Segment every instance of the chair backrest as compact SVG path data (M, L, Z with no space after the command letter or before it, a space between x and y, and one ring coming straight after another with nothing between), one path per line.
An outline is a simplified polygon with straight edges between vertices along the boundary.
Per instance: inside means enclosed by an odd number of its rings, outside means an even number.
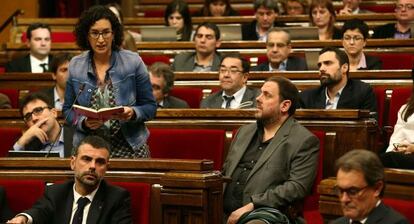
M15 89L0 89L0 93L7 95L10 100L11 106L13 108L19 108L19 90Z
M131 212L134 224L150 224L150 190L151 186L147 183L131 182L111 182L112 184L123 188L129 191L131 199Z
M76 41L76 37L74 35L72 31L52 31L51 36L52 42L57 43L68 43L66 42L72 43ZM27 38L26 32L23 32L21 39L22 43L26 42Z
M376 95L377 107L377 111L378 127L382 128L383 126L384 114L385 110L386 92L386 87L376 86L374 87L373 88L374 94Z
M406 200L390 198L383 198L383 203L391 207L406 217L409 221L409 223L414 223L414 212L413 214L414 207L414 203L410 200Z
M363 4L359 7L364 10L368 10L377 13L394 13L395 5L396 4L379 4L365 5Z
M405 53L397 52L399 53L384 52L381 52L377 53L367 53L370 55L378 57L382 62L382 69L412 69L414 65L414 54L410 53Z
M391 96L389 109L388 120L387 125L392 127L396 124L398 112L402 105L406 103L412 92L412 88L410 87L402 87L398 88L394 88Z
M165 63L169 65L170 63L170 57L163 55L150 55L152 56L147 55L143 56L141 54L141 57L146 66L150 66L154 63L157 62L161 62Z
M16 214L28 209L32 207L35 202L43 195L45 188L45 182L42 180L22 180L0 179L0 186L5 187L7 201L10 208Z
M151 157L154 158L187 159L206 159L214 161L214 168L220 171L223 161L223 156L225 145L225 130L211 129L174 129L150 128L150 135L148 142L151 152Z
M22 130L20 128L14 127L1 127L0 130L0 139L1 137L0 146L0 157L6 157L7 155L9 150L11 150L14 144L22 134Z
M325 134L327 134L323 131L318 131L312 130L312 132L319 140L320 145L319 150L319 159L317 171L317 175L315 179L314 183L312 187L312 194L305 198L304 206L304 210L318 210L319 206L319 195L317 191L317 187L322 179L323 177L323 168L324 154L325 138Z
M171 95L186 101L190 107L191 108L198 108L200 107L200 103L203 97L203 93L201 88L193 87L175 87L170 91L170 95Z

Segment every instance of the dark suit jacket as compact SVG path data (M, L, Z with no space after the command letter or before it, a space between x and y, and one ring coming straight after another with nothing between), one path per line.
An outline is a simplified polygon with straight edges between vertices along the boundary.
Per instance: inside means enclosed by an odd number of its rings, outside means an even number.
M209 96L201 101L200 108L221 108L223 101L223 96L222 98L223 90L221 90ZM247 102L248 101L252 101L252 105L247 107L242 107L245 108L255 108L256 106L256 98L260 93L258 89L252 88L247 87L242 99L241 103Z
M366 59L366 62L367 68L363 69L364 70L378 70L382 69L382 62L378 57L367 55L365 55Z
M124 189L110 185L103 180L100 184L99 188L91 204L87 218L87 224L111 224L115 223L120 224L132 224L129 192ZM35 224L54 224L69 223L72 214L73 196L73 187L74 181L73 180L60 184L55 184L46 188L44 195L41 199L38 200L32 208L24 212L32 216Z
M265 206L279 209L301 200L310 193L316 175L317 169L319 149L319 140L310 131L301 125L293 118L293 117L289 117L283 124L265 149L248 176L243 195L243 205L253 202L255 208ZM241 127L232 142L228 155L223 167L223 175L231 177L237 166L258 129L257 123L253 123Z
M70 126L69 126L65 124L63 127L64 135L63 134L64 142L64 157L69 157L72 155L73 143L74 127ZM43 145L38 138L34 138L34 139L24 146L24 149L28 151L40 151L44 147Z
M189 108L189 106L186 101L183 100L173 96L168 96L164 98L163 103L163 108Z
M0 186L0 222L5 222L13 217L13 213L12 212L9 208L7 202L5 189L4 188Z
M399 213L394 210L388 206L387 206L382 203L380 203L380 205L375 208L369 215L367 220L364 224L409 224L410 222L404 217ZM345 217L342 217L337 219L331 224L349 224L351 220Z
M397 31L395 25L397 24L395 23L390 23L388 24L387 24L380 26L377 27L373 30L374 32L372 36L372 38L380 39L385 38L394 38L394 35L396 32Z
M172 69L175 71L193 71L195 64L194 65L196 53L194 52L185 52L179 54L175 56L174 61L172 65ZM218 69L220 65L221 57L220 55L217 51L214 56L211 71L218 71Z
M305 60L305 59L297 57L289 56L287 60L286 69L286 71L304 71L308 70L307 64ZM267 61L263 63L262 63L257 66L252 68L251 71L269 71L269 62Z
M8 72L31 72L30 56L29 54L25 56L20 58L18 58L13 60L7 64L6 63L5 71ZM52 56L49 56L49 63L48 67L50 68L50 64L52 60Z
M377 112L376 98L371 86L370 85L359 80L349 79L341 94L337 107L339 109L367 109L371 112ZM318 88L304 90L300 94L300 107L306 109L325 109L326 105L325 87L316 87Z
M246 24L242 24L242 40L258 40L259 38L259 37L256 32L256 28L257 20L255 20L251 22ZM287 26L283 23L275 21L274 23L274 27L285 27Z

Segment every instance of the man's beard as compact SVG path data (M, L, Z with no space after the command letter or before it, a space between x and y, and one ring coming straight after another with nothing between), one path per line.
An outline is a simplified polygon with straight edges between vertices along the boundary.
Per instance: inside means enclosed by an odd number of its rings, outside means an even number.
M325 73L323 74L321 74L320 81L322 87L329 87L333 86L337 84L342 80L340 79L335 79L331 76Z
M97 172L84 172L80 174L78 174L76 175L76 179L82 184L86 187L94 187L98 185L100 181L100 179L96 173ZM83 177L87 175L91 175L95 177L95 179L94 180L90 180L85 177Z

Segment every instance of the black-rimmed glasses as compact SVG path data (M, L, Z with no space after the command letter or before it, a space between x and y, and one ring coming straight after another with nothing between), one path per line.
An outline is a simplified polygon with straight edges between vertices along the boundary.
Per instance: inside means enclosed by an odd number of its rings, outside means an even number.
M113 33L113 31L109 30L105 30L101 32L97 31L91 31L87 34L92 38L97 39L99 39L99 36L101 36L101 34L104 39L107 39L111 37Z
M339 197L343 197L342 196L345 192L349 198L355 198L360 196L362 191L369 187L368 185L366 186L361 188L355 187L345 188L347 189L342 188L338 186L335 186L334 189L335 194L339 196Z
M32 112L29 112L24 115L23 116L24 121L27 122L31 121L32 119L32 115L38 116L39 115L44 111L44 109L48 108L49 109L48 105L43 107L37 107L32 110Z

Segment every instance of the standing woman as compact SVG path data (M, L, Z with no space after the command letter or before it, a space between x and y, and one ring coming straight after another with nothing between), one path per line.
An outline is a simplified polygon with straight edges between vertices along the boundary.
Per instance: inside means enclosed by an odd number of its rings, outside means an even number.
M340 39L342 38L341 31L334 26L336 18L335 10L331 0L313 0L310 6L309 14L310 22L312 26L316 26L318 28L319 36L319 40L325 40Z
M201 16L208 17L213 16L211 17L231 16L239 16L239 13L231 7L230 0L205 0L204 5L198 12L193 15L196 16Z
M73 124L77 128L74 137L74 147L86 136L91 134L103 137L111 144L111 157L132 158L149 157L150 153L146 143L149 133L143 122L154 118L156 110L156 104L152 94L152 89L146 67L137 53L121 49L123 37L123 28L116 16L106 6L94 6L83 13L75 27L76 42L81 49L86 51L72 59L69 66L69 76L66 89L63 110L69 124ZM95 109L119 106L123 106L124 112L107 121L88 118L84 116L76 116L72 109L72 104L77 104Z
M191 17L189 9L188 4L182 0L174 0L168 4L165 11L164 18L166 26L176 27L177 36L177 40L180 41L189 41L191 40L192 30L192 24Z

